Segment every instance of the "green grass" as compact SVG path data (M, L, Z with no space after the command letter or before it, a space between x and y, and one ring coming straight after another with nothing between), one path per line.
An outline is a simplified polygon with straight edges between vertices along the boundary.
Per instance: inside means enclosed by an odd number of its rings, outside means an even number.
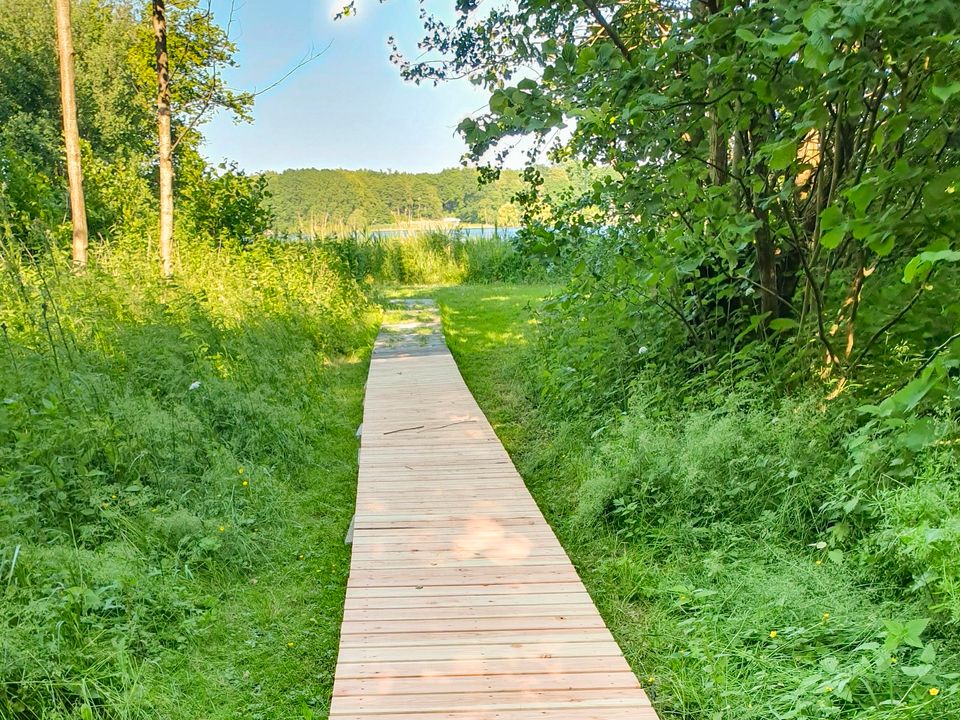
M783 432L772 426L766 409L724 392L710 410L705 399L691 401L638 384L627 412L611 410L602 417L565 417L544 403L539 378L550 369L535 334L534 313L547 287L494 286L437 289L447 339L467 382L507 448L663 718L715 719L726 718L855 718L859 720L960 717L957 693L958 648L948 621L941 617L925 629L913 620L932 614L922 596L908 596L884 583L865 559L828 553L797 537L792 506L767 505L772 493L801 491L808 475L830 476L829 428L816 408L799 411L777 406L785 415ZM762 490L749 484L767 478L783 478ZM799 464L800 474L774 463L783 460ZM725 487L742 495L725 496Z
M367 366L361 357L333 363L323 372L323 410L311 421L325 424L314 460L295 481L283 488L282 509L271 521L278 523L261 560L240 577L231 575L205 583L201 590L218 599L185 650L145 676L144 685L151 689L150 707L166 718L286 718L302 716L303 707L321 717L327 711L332 687L350 553L344 540L355 503L357 442L354 433L361 420L363 387Z
M286 718L324 715L329 703L349 560L344 538L354 508L357 442L367 361L380 314L335 257L322 248L265 245L234 253L183 247L180 275L168 284L137 257L116 250L76 277L52 258L40 265L11 263L0 282L0 293L11 302L0 307L0 515L0 719Z
M524 256L510 239L493 237L468 238L442 231L426 231L412 236L384 238L377 235L353 234L328 239L326 243L347 265L356 279L369 285L387 286L438 285L452 286L463 283L515 282L547 277L551 270L539 262Z

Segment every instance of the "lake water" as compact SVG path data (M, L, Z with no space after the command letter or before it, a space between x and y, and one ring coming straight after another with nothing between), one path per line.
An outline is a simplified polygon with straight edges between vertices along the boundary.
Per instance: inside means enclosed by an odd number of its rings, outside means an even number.
M514 237L520 229L519 227L500 227L487 226L483 227L469 227L451 228L445 231L452 235L468 239L491 238L495 237L506 238ZM398 228L369 231L370 236L375 236L383 239L395 237L407 237L422 234L423 230L414 230ZM444 230L440 228L435 228L430 231Z

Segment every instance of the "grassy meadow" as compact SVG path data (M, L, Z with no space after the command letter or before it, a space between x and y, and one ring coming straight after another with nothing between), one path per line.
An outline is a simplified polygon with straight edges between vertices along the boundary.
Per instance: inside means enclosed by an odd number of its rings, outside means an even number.
M0 628L0 718L236 718L288 718L304 709L321 715L329 699L349 553L343 540L353 509L357 440L366 364L380 313L338 259L320 247L263 246L243 253L215 253L205 248L184 251L182 275L172 282L158 280L146 265L120 253L102 257L80 277L72 275L58 256L45 266L9 264L3 278L3 351L0 355Z

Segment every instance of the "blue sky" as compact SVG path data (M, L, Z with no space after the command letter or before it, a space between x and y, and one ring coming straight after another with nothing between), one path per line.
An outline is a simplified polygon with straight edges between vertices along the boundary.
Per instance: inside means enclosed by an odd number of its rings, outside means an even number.
M382 5L375 0L357 0L359 15L334 22L333 16L340 3L329 0L236 0L231 35L238 47L239 68L228 70L227 79L236 89L253 90L264 88L279 79L311 51L329 46L325 53L275 88L256 98L253 124L236 123L226 115L217 116L205 126L206 153L211 162L229 158L249 172L293 167L362 168L414 171L433 171L457 165L466 148L454 131L458 121L484 107L488 96L462 79L439 86L406 84L388 58L387 37L395 34L405 52L412 53L421 34L417 0L392 0ZM220 25L227 24L231 0L213 0L214 11ZM453 0L438 0L427 5L438 11L451 9Z

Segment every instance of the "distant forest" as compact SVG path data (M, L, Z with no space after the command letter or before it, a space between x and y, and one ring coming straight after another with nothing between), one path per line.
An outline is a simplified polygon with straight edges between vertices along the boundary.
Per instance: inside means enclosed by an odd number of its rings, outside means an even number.
M435 173L416 173L337 170L295 169L265 174L279 231L322 234L342 226L362 229L372 226L414 220L433 220L454 217L464 222L504 226L518 225L520 219L518 207L511 200L524 186L520 171L504 170L497 182L480 185L478 171L471 168L454 168ZM544 180L542 191L552 195L569 188L581 191L595 174L575 165L539 168Z

